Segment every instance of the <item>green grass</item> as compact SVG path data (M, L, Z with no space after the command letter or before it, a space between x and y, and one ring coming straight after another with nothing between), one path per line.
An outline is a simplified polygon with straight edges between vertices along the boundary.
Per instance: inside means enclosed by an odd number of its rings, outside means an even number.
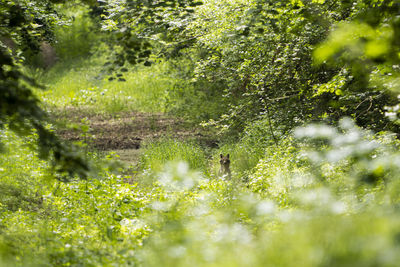
M191 169L200 171L208 175L208 165L205 151L196 143L192 141L182 141L167 138L145 144L143 154L139 161L140 169L152 172L157 172L161 171L164 165L172 161L176 162L180 161L187 162L190 168Z
M162 63L154 65L150 67L142 67L130 68L128 72L123 75L127 82L112 81L108 81L107 76L101 76L103 71L101 66L105 59L93 57L86 59L77 59L70 62L62 62L47 72L36 70L28 70L32 75L39 78L40 82L46 85L47 90L38 92L39 97L50 107L61 109L67 107L74 107L78 109L87 109L94 113L107 113L112 114L118 112L130 111L151 112L164 112L165 108L167 89L171 86L172 82L164 73L164 66Z

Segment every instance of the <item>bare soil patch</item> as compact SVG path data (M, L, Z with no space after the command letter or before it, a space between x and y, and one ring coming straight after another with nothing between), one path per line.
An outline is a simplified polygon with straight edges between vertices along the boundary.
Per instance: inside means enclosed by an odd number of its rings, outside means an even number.
M159 113L124 112L111 115L109 114L94 114L73 108L69 108L59 113L53 112L55 119L66 126L57 131L62 138L72 141L84 141L94 148L102 151L109 150L118 150L139 149L143 142L165 137L180 139L195 139L207 146L216 146L216 142L210 139L203 133L201 129L186 124L183 120ZM85 135L79 125L85 124L81 121L85 121L89 129ZM70 125L76 125L72 129Z

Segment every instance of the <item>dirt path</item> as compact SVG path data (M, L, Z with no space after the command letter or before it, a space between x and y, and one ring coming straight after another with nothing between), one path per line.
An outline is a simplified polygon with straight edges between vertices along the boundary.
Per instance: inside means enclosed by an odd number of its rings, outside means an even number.
M121 160L130 165L134 164L140 155L140 149L144 143L161 138L166 137L177 139L194 139L207 146L214 147L218 144L214 140L210 140L202 130L188 125L182 120L163 114L157 114L134 112L125 112L111 115L109 114L93 114L80 110L72 109L68 109L59 114L55 113L55 117L57 121L64 125L58 133L62 138L72 141L84 141L94 148L101 151L113 151L119 155ZM87 131L84 135L82 129L86 128Z

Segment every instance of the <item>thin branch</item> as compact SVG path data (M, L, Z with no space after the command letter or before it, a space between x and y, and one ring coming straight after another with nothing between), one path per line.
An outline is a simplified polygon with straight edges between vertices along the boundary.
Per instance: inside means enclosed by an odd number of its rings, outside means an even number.
M366 113L371 109L373 104L373 99L371 95L370 97L366 99L367 100L371 101L370 102L370 104L368 108L367 109L356 116L356 119L360 117L362 115ZM357 107L356 109L362 104L360 103ZM366 101L364 100L364 101L362 103Z

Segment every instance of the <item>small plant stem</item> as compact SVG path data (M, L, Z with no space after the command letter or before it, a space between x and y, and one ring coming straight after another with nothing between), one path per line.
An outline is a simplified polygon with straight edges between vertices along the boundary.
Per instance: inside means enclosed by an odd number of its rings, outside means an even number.
M268 120L270 131L276 146L278 147L278 141L275 135L273 130L272 125L269 109L268 105L266 105L266 108Z

